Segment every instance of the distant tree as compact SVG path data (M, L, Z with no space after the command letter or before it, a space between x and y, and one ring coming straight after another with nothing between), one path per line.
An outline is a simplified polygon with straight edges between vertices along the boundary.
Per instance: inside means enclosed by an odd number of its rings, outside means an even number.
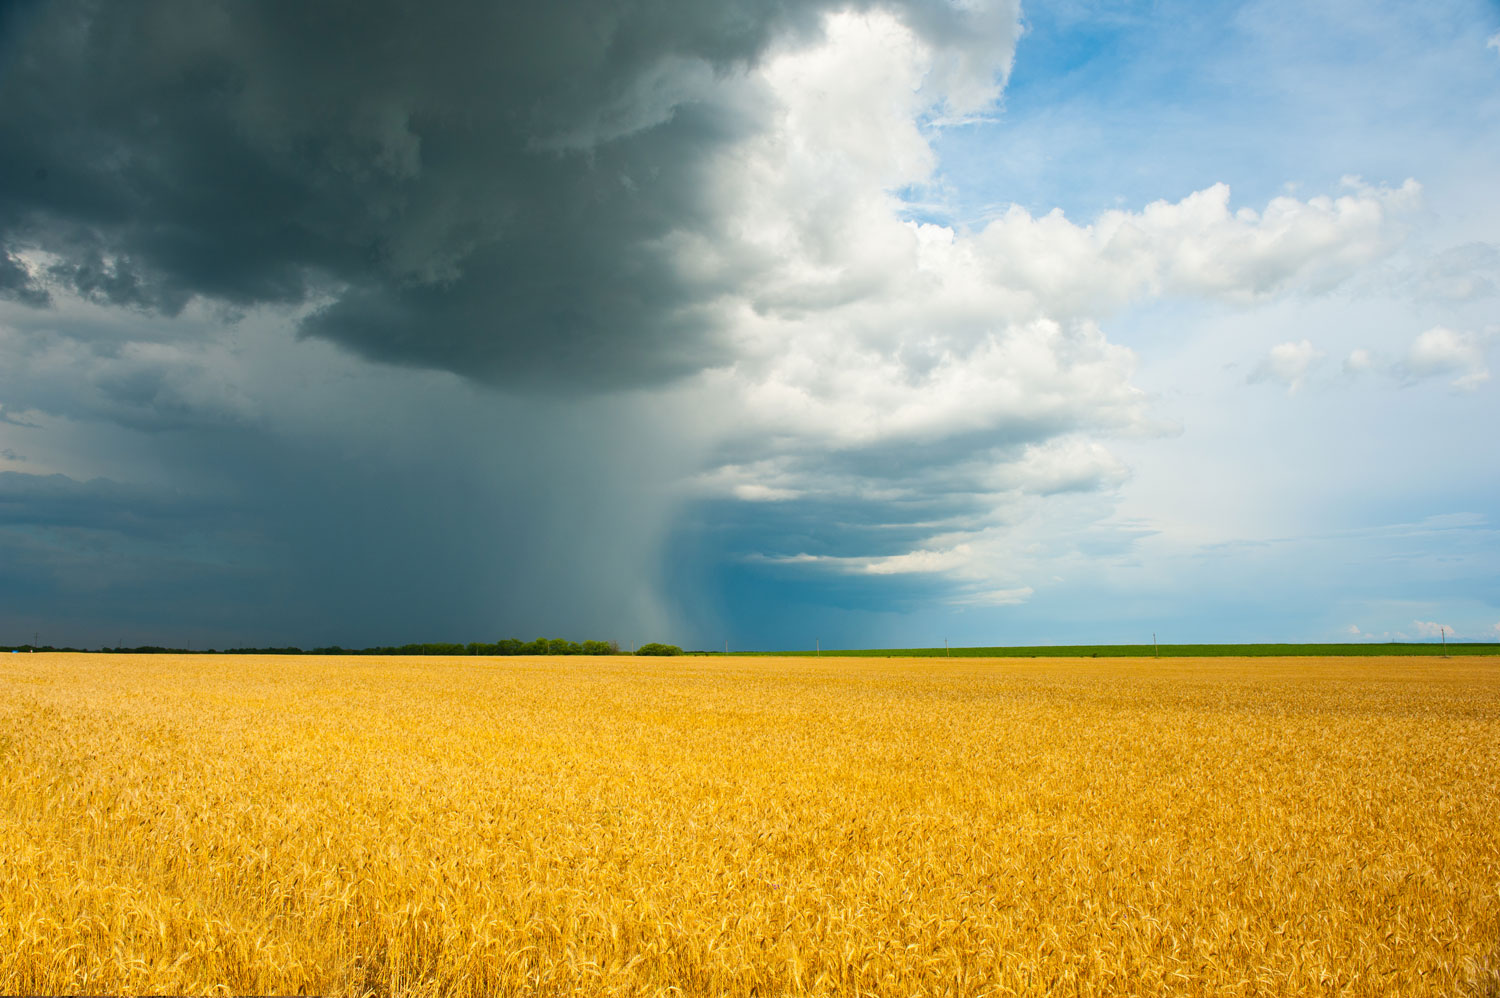
M610 643L597 640L589 640L583 642L581 646L581 653L592 656L609 655L615 653L611 648Z
M496 643L496 654L503 655L516 655L523 654L525 646L523 642L513 638L506 638Z
M652 656L674 656L683 654L683 650L677 646L653 642L643 645L636 651L635 655Z

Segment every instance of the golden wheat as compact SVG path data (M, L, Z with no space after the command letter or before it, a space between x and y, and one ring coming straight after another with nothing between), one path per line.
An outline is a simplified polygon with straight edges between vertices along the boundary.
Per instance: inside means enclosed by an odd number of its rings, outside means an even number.
M423 659L39 655L0 658L0 993L318 993L398 995L1434 995L1493 990L1500 947L1500 659L1313 660Z

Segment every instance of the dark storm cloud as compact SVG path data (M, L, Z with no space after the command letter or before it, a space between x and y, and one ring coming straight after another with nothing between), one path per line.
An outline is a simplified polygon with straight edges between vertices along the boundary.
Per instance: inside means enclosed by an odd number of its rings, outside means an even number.
M721 510L735 519L729 524L697 523L675 535L667 561L671 568L665 584L679 606L691 639L708 648L722 648L725 641L739 651L784 648L854 648L913 643L909 632L891 625L904 614L944 603L956 595L953 581L932 574L880 575L853 573L830 566L746 559L747 545L759 545L750 533L752 516L737 516L746 510ZM825 532L808 523L808 545L820 550L818 537ZM770 522L791 510L757 510ZM894 528L909 541L921 535ZM777 539L791 542L789 532ZM774 504L744 504L759 507Z
M242 615L246 599L267 588L267 575L253 553L243 550L244 512L221 500L99 479L80 481L66 476L0 472L0 628L13 640L24 632L41 631L48 643L113 644L128 641L146 644L162 634L192 635L215 628L222 637L226 623Z
M196 518L221 521L227 510L220 504L191 500L101 478L81 482L60 474L36 475L8 471L0 473L0 528L32 527L37 528L87 527L137 536L157 536L181 529Z
M939 495L935 491L908 499L877 502L850 497L804 497L792 502L742 502L723 500L703 503L678 525L683 532L696 531L715 549L716 556L737 560L750 556L776 558L809 555L824 557L877 557L900 554L919 546L939 530L934 525L952 519L968 521L984 507L973 495Z
M697 2L444 3L106 3L60 0L17 8L6 17L5 67L0 76L0 244L8 253L41 249L56 255L49 279L96 301L175 315L195 295L237 304L329 300L303 327L382 361L438 367L497 383L557 382L614 386L664 379L725 357L700 306L716 289L688 284L655 244L666 233L702 231L711 221L701 176L712 154L760 127L762 110L750 90L716 84L754 61L776 37L815 35L825 0ZM961 34L967 14L942 0L905 8L914 28L941 40ZM0 261L0 292L39 305L45 293L8 254Z
M834 559L897 556L923 546L946 520L969 522L982 511L976 497L932 489L906 500L873 501L851 497L804 497L788 502L740 502L720 500L701 502L680 519L670 543L666 587L695 636L714 646L727 639L739 650L775 647L811 647L820 638L826 647L867 647L882 641L882 621L923 607L947 603L964 592L964 584L937 573L882 575L863 573L836 562L807 562L805 556Z
M660 430L627 408L628 398L518 399L467 384L448 374L373 366L325 345L300 342L254 315L238 326L198 328L192 315L164 322L161 342L143 342L110 311L104 318L78 319L59 331L42 312L0 332L0 396L19 408L0 444L26 456L27 468L79 468L72 476L0 473L0 637L43 632L53 643L206 646L370 644L548 635L615 638L629 644L673 635L658 601L654 552L663 512L651 485L683 474L670 448L643 448Z
M817 569L807 584L749 554L900 552L921 541L928 520L975 511L956 477L903 503L809 499L806 506L688 509L705 562L676 565L682 482L703 471L702 395L608 391L656 383L737 358L717 326L731 299L786 264L734 235L746 207L723 193L741 142L780 132L779 98L753 68L782 42L817 41L827 11L879 0L681 0L534 4L263 3L55 0L5 7L0 0L0 427L31 470L67 470L74 478L21 477L0 481L0 632L58 629L77 644L368 644L554 635L685 641L718 625L678 612L677 579L728 562L731 578L770 577L844 603L938 591L936 579L859 579ZM1008 51L1005 32L968 32L970 11L944 0L881 2L943 50ZM899 461L936 458L938 446L831 459L822 466L845 478L901 479ZM711 247L714 266L681 269L685 245ZM790 445L790 460L818 464L817 448ZM772 196L765 211L801 211Z

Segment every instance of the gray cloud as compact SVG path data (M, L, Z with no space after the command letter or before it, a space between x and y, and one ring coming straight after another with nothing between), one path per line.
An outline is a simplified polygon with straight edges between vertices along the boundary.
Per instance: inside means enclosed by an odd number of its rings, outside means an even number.
M37 475L6 471L0 473L0 526L93 526L103 529L133 533L156 533L193 515L221 514L223 509L210 509L202 504L101 478L80 482L61 474Z
M545 6L456 2L419 10L398 2L129 4L58 0L11 13L12 44L0 81L0 220L0 293L42 305L46 290L27 277L12 254L40 250L55 255L46 278L93 301L176 315L194 295L242 305L325 301L302 328L382 361L436 367L494 383L611 386L661 381L728 357L711 317L699 307L715 290L683 275L659 242L670 233L707 232L713 218L703 174L715 152L765 125L753 88L726 85L779 39L817 36L826 0L645 3L587 0ZM902 5L911 25L963 53L969 21L996 17L937 0Z
M324 343L297 341L278 314L251 314L236 324L207 323L194 306L178 318L135 327L103 309L91 323L63 302L56 325L12 305L0 312L0 394L21 416L0 427L0 445L26 452L30 474L0 473L0 635L50 629L54 641L94 645L126 642L194 645L376 643L547 634L612 637L631 643L673 635L674 616L660 603L656 551L670 508L661 487L685 472L679 449L657 447L665 428L628 395L567 399L517 398L474 386L450 374L370 364Z
M7 252L0 255L0 298L7 298L35 307L40 307L50 304L51 298L46 290L15 256Z
M99 478L81 482L67 476L0 472L0 627L13 636L28 630L44 630L50 643L113 644L121 640L154 641L153 635L173 633L190 641L216 628L218 638L248 595L267 589L270 567L242 542L251 517L225 496L212 497L132 485Z

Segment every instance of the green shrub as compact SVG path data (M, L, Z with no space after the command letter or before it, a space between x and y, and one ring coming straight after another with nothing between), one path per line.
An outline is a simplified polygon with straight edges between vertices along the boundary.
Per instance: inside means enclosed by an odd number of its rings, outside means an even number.
M678 646L652 642L644 645L636 651L637 655L666 656L683 655L682 649Z

